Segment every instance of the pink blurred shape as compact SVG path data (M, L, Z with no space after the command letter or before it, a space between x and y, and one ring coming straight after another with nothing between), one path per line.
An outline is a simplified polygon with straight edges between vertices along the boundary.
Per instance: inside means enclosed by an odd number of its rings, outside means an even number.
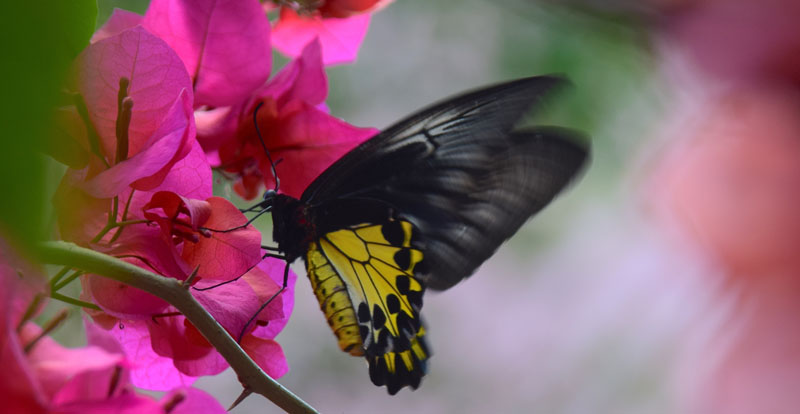
M35 290L43 287L28 283L26 279L33 279L35 275L28 272L22 280L14 267L9 266L14 260L8 256L11 252L6 250L4 255L0 255L0 284L3 292L2 311L0 315L0 358L4 371L0 384L0 398L3 402L3 409L10 413L45 413L104 414L109 413L164 414L165 405L172 402L196 409L196 413L221 414L226 411L211 397L199 390L176 390L185 394L180 402L170 397L157 401L150 396L138 394L131 386L129 369L132 363L122 351L123 347L107 332L93 324L86 322L88 345L81 348L65 348L48 336L42 334L42 329L30 322L20 323L20 318L27 303L10 298L23 298L30 300ZM203 404L201 409L197 409L199 402Z
M712 338L700 364L692 364L685 379L691 385L687 413L736 414L756 413L787 414L796 412L800 401L797 386L800 382L800 261L800 161L800 98L789 90L773 88L767 82L755 87L739 87L701 102L689 119L675 123L675 129L682 135L660 165L653 184L654 196L681 228L704 248L725 270L728 299L733 301L732 313L722 332Z
M793 82L795 86L800 86L800 25L796 24L800 12L800 2L793 0L727 0L723 1L696 1L666 20L666 28L670 41L676 43L685 50L698 67L713 76L736 81L746 81L770 78Z

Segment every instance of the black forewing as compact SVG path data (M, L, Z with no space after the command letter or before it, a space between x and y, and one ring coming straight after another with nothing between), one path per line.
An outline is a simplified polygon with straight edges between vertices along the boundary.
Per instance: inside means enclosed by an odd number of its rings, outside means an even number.
M381 206L390 207L414 224L421 233L427 271L420 274L427 286L434 289L446 289L470 274L484 261L531 216L547 204L572 178L584 163L588 151L579 145L574 132L560 128L540 128L512 131L515 123L549 91L566 83L559 77L543 76L512 81L461 95L423 110L394 125L356 148L336 162L314 181L300 199L316 212L335 211L351 211L350 206L364 206L365 212Z

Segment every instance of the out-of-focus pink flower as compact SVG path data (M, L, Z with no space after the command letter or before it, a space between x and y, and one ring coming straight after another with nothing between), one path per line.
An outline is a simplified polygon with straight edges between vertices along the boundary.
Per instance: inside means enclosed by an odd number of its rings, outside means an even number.
M800 209L794 208L800 204L800 131L800 98L765 88L740 90L710 100L702 105L702 113L694 112L692 119L677 126L686 140L679 142L661 165L654 189L657 199L671 210L692 234L706 246L733 274L750 275L770 273L784 269L800 269L800 256L796 253L800 242Z
M274 183L269 163L253 124L252 115L258 104L263 104L258 113L257 120L262 137L274 161L281 160L276 167L281 183L281 192L298 197L311 181L346 152L378 132L375 128L357 128L329 115L322 108L327 92L327 83L320 59L320 44L312 41L304 50L301 56L293 61L256 93L252 99L237 111L238 118L227 117L224 121L238 125L219 128L228 131L236 131L234 136L226 135L218 136L221 165L226 171L236 174L240 179L234 189L247 200L257 196L263 181L269 189Z
M728 0L724 1L697 1L665 18L666 34L670 43L676 44L689 55L698 67L714 77L737 81L747 81L774 78L800 86L800 26L796 22L800 12L800 2L793 0L768 0L755 2L747 0Z
M712 337L708 346L714 358L703 357L701 366L691 364L686 381L692 381L687 413L734 414L765 412L778 414L795 412L800 400L795 386L800 383L800 261L798 250L800 242L800 187L800 97L785 89L774 89L763 85L759 87L741 88L704 101L688 120L678 121L675 127L677 142L659 166L651 186L653 198L672 219L667 222L680 228L711 255L725 271L726 293L732 293L731 319L724 325L721 335Z
M35 293L44 293L44 286L38 283L36 274L13 254L4 241L0 240L0 283L2 295L0 305L0 360L4 370L0 383L0 397L5 411L16 413L81 413L90 414L119 413L166 414L168 405L197 407L197 402L202 400L203 408L196 413L221 414L226 411L211 397L199 390L177 389L160 401L137 393L130 387L129 362L117 341L106 332L92 324L86 324L88 343L87 347L75 349L64 348L42 332L41 328L30 322L21 320Z

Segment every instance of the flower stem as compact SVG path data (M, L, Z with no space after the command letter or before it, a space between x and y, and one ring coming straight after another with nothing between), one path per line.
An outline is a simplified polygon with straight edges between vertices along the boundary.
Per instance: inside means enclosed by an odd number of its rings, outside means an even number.
M96 310L101 310L101 308L95 304L83 301L60 294L56 292L51 292L50 296L54 299L70 304L85 308Z
M59 290L54 288L59 282L68 272L70 268L65 266L55 275L51 278L49 283L50 283L51 290Z
M56 285L51 284L51 291L55 293L70 283L78 277L85 273L80 270L76 270L66 278L59 282L55 284Z
M131 190L124 208L121 220L122 220L122 223L125 223L127 219L127 216L133 196L136 190L132 189ZM110 240L110 243L114 243L121 235L125 227L124 224L119 226L116 232Z
M315 409L271 378L252 360L228 333L196 300L179 280L161 276L134 265L104 254L63 241L41 243L38 247L39 256L43 262L79 268L89 273L97 274L145 291L165 300L179 310L217 350L232 367L244 387L264 396L284 410L290 413L318 413Z

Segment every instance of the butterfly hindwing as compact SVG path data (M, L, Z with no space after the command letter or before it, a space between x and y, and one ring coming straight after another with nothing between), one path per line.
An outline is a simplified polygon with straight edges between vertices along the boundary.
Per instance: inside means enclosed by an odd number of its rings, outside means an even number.
M404 386L417 387L424 373L429 353L424 340L424 332L419 315L424 287L415 274L415 268L423 261L423 252L411 245L415 230L409 221L389 220L379 224L365 223L325 233L310 245L306 256L307 270L315 293L342 350L356 356L365 356L369 364L370 377L376 385L386 385L392 395Z

